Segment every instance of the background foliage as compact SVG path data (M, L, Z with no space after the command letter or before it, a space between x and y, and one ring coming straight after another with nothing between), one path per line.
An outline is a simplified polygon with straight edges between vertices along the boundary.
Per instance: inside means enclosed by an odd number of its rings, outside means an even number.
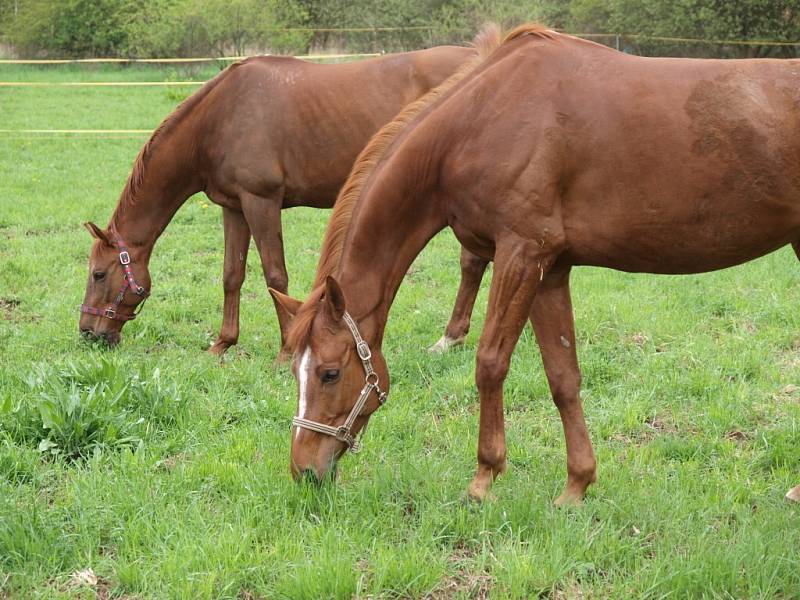
M661 35L715 40L752 40L797 41L800 24L800 0L588 0L348 0L0 0L0 32L19 56L136 56L140 57L242 54L263 51L302 53L310 50L391 51L468 40L483 21L496 20L508 26L533 19L573 32L623 34L619 41L615 34L599 41L620 45L629 52L653 54L712 55L730 56L795 55L795 47L738 46L674 43L650 40ZM368 28L368 32L284 31L288 29L311 29ZM375 31L380 27L411 28L394 32ZM625 34L644 34L645 38L629 37Z

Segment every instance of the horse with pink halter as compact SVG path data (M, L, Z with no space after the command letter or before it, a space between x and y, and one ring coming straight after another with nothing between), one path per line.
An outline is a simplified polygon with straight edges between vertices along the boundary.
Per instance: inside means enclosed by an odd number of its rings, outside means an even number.
M254 57L232 65L202 87L168 116L141 150L106 230L88 222L87 226L95 241L89 261L89 275L79 325L85 337L100 337L117 344L124 324L135 317L135 310L147 295L137 291L151 288L149 261L154 245L179 208L191 195L202 191L223 209L225 248L223 283L224 303L221 330L210 351L219 355L238 342L240 295L251 237L255 240L267 285L284 293L288 288L282 236L281 209L299 206L331 208L359 152L375 132L407 105L443 81L476 53L470 48L444 46L343 64L316 64L280 56ZM486 261L465 251L462 256L462 283L451 320L438 350L463 341ZM276 305L282 343L288 330L289 317ZM130 287L134 271L141 286Z

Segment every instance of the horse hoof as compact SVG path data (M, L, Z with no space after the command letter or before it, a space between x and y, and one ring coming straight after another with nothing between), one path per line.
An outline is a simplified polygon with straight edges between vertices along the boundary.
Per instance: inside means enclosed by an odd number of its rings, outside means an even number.
M787 492L785 496L786 499L793 502L800 502L800 484Z
M434 353L446 353L450 348L464 344L465 339L464 337L456 338L451 338L444 334L434 345L428 348L429 352Z
M218 340L213 345L208 348L207 353L217 356L222 356L233 344L229 342Z
M462 504L469 506L479 506L485 503L497 501L496 495L492 492L488 491L483 494L475 494L469 489L462 497Z
M562 507L579 506L583 504L583 499L581 495L577 495L573 493L563 492L559 497L554 500L554 505L557 507Z

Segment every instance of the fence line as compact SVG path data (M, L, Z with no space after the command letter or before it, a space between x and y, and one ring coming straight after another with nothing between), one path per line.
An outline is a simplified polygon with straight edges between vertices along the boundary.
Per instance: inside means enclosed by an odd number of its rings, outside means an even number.
M203 85L207 81L160 81L138 82L34 82L24 81L18 82L0 81L0 87L128 87L132 86L136 87L169 86L196 86Z
M200 63L237 61L245 59L249 56L234 56L228 57L167 58L100 58L78 59L0 59L0 64L50 65L71 64L130 64L143 63L147 64L174 63ZM380 53L351 53L347 54L320 54L298 55L293 58L305 60L342 59L349 58L364 58L380 56ZM271 54L253 55L256 56L272 56Z
M574 36L588 39L607 38L632 39L650 41L654 41L680 43L694 43L703 44L753 46L792 47L800 46L800 42L775 41L759 40L727 40L677 37L657 36L653 36L646 34L621 34L599 33L570 33Z
M0 129L0 133L7 134L76 134L98 135L105 134L111 135L130 134L151 134L155 130L149 129Z

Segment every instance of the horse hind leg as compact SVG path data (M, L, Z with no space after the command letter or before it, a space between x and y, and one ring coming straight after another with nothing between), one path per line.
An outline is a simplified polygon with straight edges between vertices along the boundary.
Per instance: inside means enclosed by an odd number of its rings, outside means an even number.
M567 456L567 482L563 493L555 501L556 505L580 503L588 486L596 481L596 460L586 425L579 393L581 379L575 345L574 324L569 287L569 270L549 274L544 278L531 308L530 318L540 350L544 368L553 399L560 414L566 442Z
M452 314L445 330L445 334L434 345L429 348L429 352L440 353L446 352L449 348L463 344L469 330L472 311L480 286L482 278L489 261L479 257L462 247L460 262L461 270L461 280Z

